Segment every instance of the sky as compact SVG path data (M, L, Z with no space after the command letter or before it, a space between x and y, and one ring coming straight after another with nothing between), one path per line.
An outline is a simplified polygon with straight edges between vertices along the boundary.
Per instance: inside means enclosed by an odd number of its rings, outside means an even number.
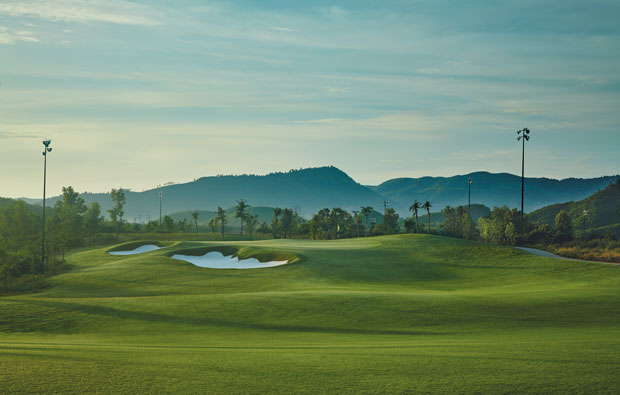
M43 139L52 139L53 150L48 157L48 196L60 194L62 186L72 185L77 191L104 192L120 187L141 191L168 182L188 182L196 178L220 174L259 174L326 165L337 166L362 184L375 185L395 177L449 176L477 171L521 173L521 147L515 131L528 126L532 136L526 147L526 176L555 178L594 177L620 173L620 16L620 2L614 0L573 1L412 1L250 1L0 0L0 197L38 197L42 194Z

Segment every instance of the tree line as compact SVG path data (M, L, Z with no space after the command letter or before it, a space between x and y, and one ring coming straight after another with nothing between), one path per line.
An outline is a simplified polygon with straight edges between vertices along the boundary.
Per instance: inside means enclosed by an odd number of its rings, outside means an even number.
M321 209L309 219L303 218L296 209L275 207L271 221L260 223L258 215L247 213L250 206L245 199L239 199L234 209L234 217L241 220L240 235L253 239L255 234L276 239L297 238L325 240L405 233L436 233L448 236L508 245L560 243L574 238L573 222L565 211L560 211L556 216L554 230L548 225L537 225L526 220L522 231L520 211L506 207L495 207L488 216L481 217L474 221L466 207L460 206L455 207L447 206L442 210L443 222L439 228L431 229L431 202L413 202L410 207L411 217L401 219L394 209L386 207L382 216L370 206L363 206L350 212L339 207ZM46 238L45 251L46 261L41 260L41 239L42 217L40 211L18 199L0 210L0 280L5 291L9 279L29 274L34 277L54 273L59 262L64 262L65 251L69 248L91 245L93 241L109 243L118 240L119 233L148 233L153 232L176 233L198 232L199 212L193 212L191 222L186 219L177 221L167 215L158 220L151 220L145 224L129 223L124 219L125 194L123 189L112 189L110 196L114 206L107 211L110 219L104 219L99 203L93 202L88 207L72 186L62 188L62 199L58 200L52 208L47 208L45 226ZM218 207L215 217L208 222L209 229L225 238L226 225L230 220L224 208ZM421 217L425 213L427 217L426 225Z

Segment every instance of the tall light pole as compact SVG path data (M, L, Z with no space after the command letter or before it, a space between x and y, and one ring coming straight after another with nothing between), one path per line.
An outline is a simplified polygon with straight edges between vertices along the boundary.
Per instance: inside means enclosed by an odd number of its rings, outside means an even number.
M468 183L468 215L471 219L471 190L472 180L473 179L469 178Z
M44 173L43 194L43 198L42 229L42 250L41 254L42 262L43 272L45 272L45 226L46 214L45 210L46 188L46 165L47 153L52 151L52 148L48 146L51 144L51 140L45 140L42 142L44 146L44 150L42 153L44 157Z
M161 228L162 222L162 203L163 191L159 191L160 205L160 217L159 224Z
M386 215L387 209L388 208L390 203L389 200L384 200L383 204L384 206L384 216Z
M527 127L517 131L518 136L517 141L522 140L522 188L521 211L521 230L522 242L524 237L524 158L525 140L529 141L530 137L529 135L530 131Z

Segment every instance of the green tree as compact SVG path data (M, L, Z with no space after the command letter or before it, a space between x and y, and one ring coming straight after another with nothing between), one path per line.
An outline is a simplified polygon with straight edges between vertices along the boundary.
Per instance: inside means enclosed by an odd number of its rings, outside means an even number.
M473 240L478 239L478 235L476 225L470 216L468 212L465 212L461 220L461 230L462 238L469 240Z
M340 238L342 235L346 235L349 231L353 222L352 216L347 212L341 208L337 207L333 208L329 214L329 222L328 239Z
M58 219L60 232L59 236L62 245L63 263L64 259L66 247L79 246L83 241L82 234L84 223L84 217L81 215L86 212L87 208L83 200L74 189L70 186L62 188L63 194L62 200L57 201L54 207L54 214Z
M217 230L217 223L218 225L217 217L213 217L215 218L210 219L208 223L211 230L211 232L214 232L214 234Z
M515 244L517 233L516 229L513 222L509 222L506 226L504 233L509 245L512 246L513 252L515 249Z
M62 236L62 231L60 211L52 213L54 214L46 217L46 228L48 236L46 238L46 253L48 263L50 255L49 253L51 248L52 267L56 267L57 251L64 251L64 244Z
M33 274L44 272L44 264L40 261L41 251L41 217L34 214L29 206L21 200L17 200L0 210L0 264L4 261L9 260L17 265L18 276L30 272Z
M114 204L113 208L108 211L113 225L116 229L117 233L117 239L122 226L122 222L124 214L123 208L126 202L125 194L122 188L117 189L111 189L110 196Z
M417 234L419 231L418 215L418 211L421 207L420 203L416 200L415 200L413 204L410 206L409 211L412 211L415 217L415 218L416 225L415 230Z
M255 228L259 221L258 216L259 215L254 214L254 215L245 213L245 217L246 231L250 233L250 238L253 239L253 233Z
M481 239L486 242L491 242L491 222L489 218L481 217L477 219L477 226Z
M317 240L327 239L329 237L330 223L330 210L327 208L319 210L316 214L314 214L309 222L310 234L310 238Z
M101 210L99 202L92 202L86 213L86 218L85 218L88 237L88 245L91 246L91 240L92 236L98 232L100 226L104 219L101 216Z
M162 230L167 233L172 233L175 229L175 223L174 219L167 215L164 215L162 222Z
M224 240L225 224L226 226L227 220L226 213L224 209L218 206L217 211L216 218L217 222L221 224L221 228L222 240Z
M399 216L393 208L387 208L383 220L382 227L385 234L393 234L399 232L399 223L398 225Z
M459 220L457 217L457 213L455 209L448 205L442 210L442 214L444 219L443 223L441 225L444 234L449 236L456 237L460 237L459 230L460 227Z
M279 217L282 213L282 209L276 206L273 210L274 216L271 224L271 228L273 236L276 239L280 237L280 230Z
M428 220L428 232L430 235L430 209L432 206L430 202L431 201L426 201L422 206L423 209L427 210Z
M257 233L267 234L270 233L270 226L264 221L263 221L256 230Z
M358 211L353 210L353 215L354 225L353 223L354 232L359 239L360 236L360 231L363 227L360 212Z
M368 220L373 210L373 207L369 206L364 206L362 207L361 208L361 213L365 218L365 235L367 234L368 224Z
M415 226L416 226L415 222L415 218L407 218L408 219L405 219L403 225L404 223L405 232L408 233L415 233Z
M238 201L237 200L236 213L236 218L240 218L241 224L241 229L240 233L242 236L243 232L243 229L246 209L249 207L246 200L242 199Z
M289 208L285 208L282 213L282 218L280 222L280 229L285 239L289 237L290 239L292 231L294 227L294 214L293 210Z
M6 295L7 292L7 283L10 278L16 277L19 273L18 268L15 262L5 256L0 263L0 278L2 282L3 286L3 290Z
M571 240L573 237L573 232L572 221L569 215L566 211L562 210L555 216L555 232L554 241L560 243Z
M198 234L198 226L197 222L199 217L199 215L198 211L195 211L191 214L195 225L195 233Z

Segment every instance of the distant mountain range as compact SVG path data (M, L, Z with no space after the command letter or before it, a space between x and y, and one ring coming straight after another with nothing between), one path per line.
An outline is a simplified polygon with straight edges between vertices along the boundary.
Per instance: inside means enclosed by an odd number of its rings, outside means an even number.
M248 175L204 177L192 182L165 186L142 192L126 191L125 218L130 221L145 221L159 217L159 191L163 194L163 215L192 210L214 211L218 206L225 208L233 207L238 199L246 199L252 207L295 207L303 216L308 217L322 208L340 207L349 210L359 210L360 206L371 206L382 213L384 200L389 200L391 206L402 216L411 216L407 209L415 199L422 202L429 200L433 206L432 211L439 211L447 205L467 205L467 179L472 178L472 202L483 204L489 207L506 205L519 208L521 195L521 178L515 175L478 172L459 176L447 177L400 178L387 181L377 186L365 186L358 183L341 170L331 166L296 170L259 176ZM588 179L571 179L560 180L541 178L526 178L526 212L551 204L582 199L605 187L620 175ZM113 205L107 193L86 193L81 195L88 204L95 201L100 203L104 212ZM30 203L40 204L40 199L23 199ZM51 206L59 197L51 197L46 203Z
M423 202L428 199L437 211L446 206L466 205L468 200L468 180L472 178L471 195L471 201L490 207L501 206L505 205L511 208L521 208L521 177L506 173L475 172L470 174L448 177L396 178L369 188L390 200L392 206L398 211L405 211L415 199ZM551 204L584 199L597 191L606 187L609 183L619 179L620 175L587 179L571 178L560 180L546 178L525 178L525 212L529 212Z

